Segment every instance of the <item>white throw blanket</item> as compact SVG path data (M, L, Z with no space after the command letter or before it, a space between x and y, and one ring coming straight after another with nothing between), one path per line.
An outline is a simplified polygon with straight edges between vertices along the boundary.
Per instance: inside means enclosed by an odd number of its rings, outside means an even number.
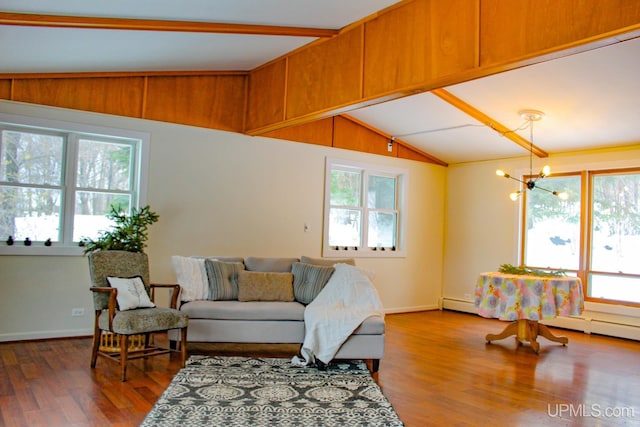
M357 267L345 264L335 264L335 271L323 289L313 301L306 307L304 315L305 325L305 337L301 351L307 365L313 363L316 359L326 364L332 360L341 346L358 326L368 317L376 315L384 316L383 308L376 289L371 281L373 274ZM298 358L294 356L293 363L304 363Z

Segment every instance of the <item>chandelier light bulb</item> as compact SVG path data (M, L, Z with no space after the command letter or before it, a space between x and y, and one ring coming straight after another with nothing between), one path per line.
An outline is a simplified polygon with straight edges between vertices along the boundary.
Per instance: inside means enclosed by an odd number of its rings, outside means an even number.
M511 200L516 201L523 191L529 190L532 191L536 188L546 192L551 193L562 200L568 200L568 194L564 192L558 192L536 185L538 180L550 175L551 171L548 165L543 166L537 177L533 177L532 169L533 157L533 122L541 120L544 115L544 113L538 110L532 110L528 109L519 111L519 115L525 120L529 122L528 126L530 134L529 165L529 170L530 174L525 181L511 175L500 169L496 170L496 175L500 177L510 178L522 184L525 188L516 192L512 192L509 196Z

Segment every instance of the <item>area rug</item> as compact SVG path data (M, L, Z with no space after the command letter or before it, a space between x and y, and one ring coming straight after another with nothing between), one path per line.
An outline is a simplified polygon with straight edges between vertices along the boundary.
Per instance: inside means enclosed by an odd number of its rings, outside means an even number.
M292 364L289 359L206 356L191 356L185 367L178 372L144 420L140 426L195 426L399 426L403 425L389 402L371 376L364 362L332 362L326 370Z

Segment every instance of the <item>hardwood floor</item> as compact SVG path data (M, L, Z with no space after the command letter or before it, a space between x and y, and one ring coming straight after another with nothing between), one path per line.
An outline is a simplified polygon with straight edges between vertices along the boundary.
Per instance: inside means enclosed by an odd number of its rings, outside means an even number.
M387 315L387 337L386 354L375 377L406 426L454 425L459 426L555 426L640 425L640 342L554 329L554 334L569 337L567 347L540 338L540 354L536 355L528 345L517 347L514 337L488 344L484 341L485 334L499 332L506 326L503 322L450 311L423 312ZM120 383L118 366L100 358L96 370L89 369L91 339L86 338L0 343L0 426L138 426L179 368L178 356L130 361L127 383ZM289 358L298 346L256 346L191 344L188 349L191 354L238 354Z

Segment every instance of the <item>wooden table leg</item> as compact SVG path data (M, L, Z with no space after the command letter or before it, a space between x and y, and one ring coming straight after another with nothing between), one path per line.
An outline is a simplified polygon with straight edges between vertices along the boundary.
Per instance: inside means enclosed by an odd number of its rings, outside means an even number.
M546 325L540 324L538 325L539 331L539 335L540 335L551 341L556 342L563 344L563 346L567 344L568 342L568 338L566 337L559 337L554 335L549 329Z
M537 355L538 355L540 346L537 340L539 330L538 326L539 326L538 322L525 319L521 319L518 321L519 331L517 339L520 343L526 342L525 341L529 342L532 348Z
M519 325L519 321L515 321L508 324L502 332L498 334L486 334L486 341L489 343L495 340L500 340L508 337L514 335L518 335Z
M506 338L515 334L518 345L520 345L525 342L529 342L532 348L536 354L539 353L540 345L537 341L538 334L551 341L560 343L564 345L568 344L568 338L555 336L546 325L541 324L537 321L525 319L519 319L519 320L509 323L501 333L497 334L486 334L486 340L489 344L492 341Z
M511 323L499 334L487 334L486 339L488 343L494 340L498 340L506 338L515 334L518 345L520 345L525 342L529 342L532 348L536 354L539 353L540 344L536 341L538 335L544 325L541 325L536 321L525 319L520 319ZM547 328L545 333L550 333ZM541 333L541 335L546 336Z

